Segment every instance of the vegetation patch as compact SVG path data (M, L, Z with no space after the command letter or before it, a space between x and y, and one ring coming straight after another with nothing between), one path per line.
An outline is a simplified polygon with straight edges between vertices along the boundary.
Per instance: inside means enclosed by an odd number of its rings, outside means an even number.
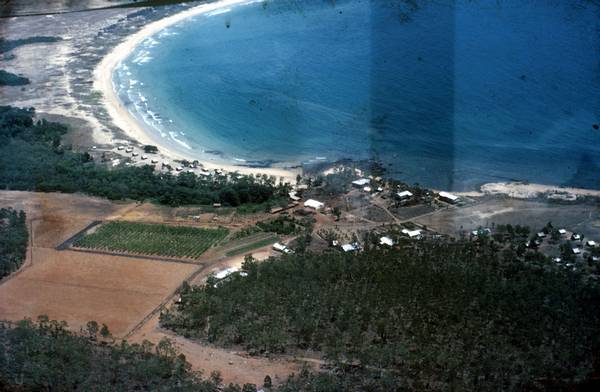
M449 239L406 241L391 249L382 249L375 235L365 241L365 250L354 255L336 251L287 255L260 263L247 259L242 267L245 273L219 284L182 289L182 302L161 316L161 325L183 334L226 346L241 345L256 355L311 350L323 353L331 365L346 371L350 367L359 373L352 390L529 390L560 389L593 379L599 358L600 286L584 274L563 269L540 253L509 243L502 244L487 238L475 241ZM338 379L321 380L333 390L347 390L343 375ZM311 376L295 380L308 387L316 379Z
M20 267L26 256L28 241L28 233L26 225L26 217L23 211L18 212L12 209L3 209L0 209L0 278L1 278L15 271Z
M180 226L167 226L169 225L113 221L100 226L93 232L77 240L73 245L77 247L108 251L125 252L173 257L197 258L209 248L227 236L228 232L227 228L209 229Z
M62 39L61 37L45 36L36 36L22 39L8 40L0 38L0 53L7 52L21 46L29 44L42 43L49 43L61 41Z
M155 172L154 166L109 168L101 164L96 164L89 153L78 153L62 143L62 136L68 131L64 124L45 121L34 121L35 111L31 109L20 109L8 106L0 106L0 189L71 193L80 192L111 199L151 200L171 206L190 205L211 205L215 203L235 207L244 205L268 208L275 201L287 196L289 185L276 184L276 179L265 175L259 176L233 174L225 175L198 176L192 173L180 173L176 175L168 172Z
M18 86L30 84L30 80L28 78L19 76L15 74L8 72L4 70L0 70L0 86Z

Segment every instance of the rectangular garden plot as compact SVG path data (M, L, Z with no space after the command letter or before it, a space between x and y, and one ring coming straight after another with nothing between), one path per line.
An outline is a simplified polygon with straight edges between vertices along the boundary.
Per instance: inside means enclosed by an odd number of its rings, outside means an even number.
M209 229L183 226L172 226L160 224L151 224L128 222L112 221L104 224L75 241L74 247L105 251L109 251L159 256L189 258L197 258L209 248L227 236L228 232L226 228Z

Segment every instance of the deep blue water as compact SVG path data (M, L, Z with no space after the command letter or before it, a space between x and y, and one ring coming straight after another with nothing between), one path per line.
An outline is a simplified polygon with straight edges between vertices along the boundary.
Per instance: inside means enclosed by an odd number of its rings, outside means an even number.
M316 0L312 1L269 1L240 6L219 14L197 16L173 26L145 41L115 73L115 82L130 109L178 148L189 149L200 158L232 161L290 163L347 158L374 158L382 161L391 174L403 180L453 190L471 189L484 182L514 179L553 184L600 188L600 131L592 127L600 122L600 7L587 0L454 0L345 0Z

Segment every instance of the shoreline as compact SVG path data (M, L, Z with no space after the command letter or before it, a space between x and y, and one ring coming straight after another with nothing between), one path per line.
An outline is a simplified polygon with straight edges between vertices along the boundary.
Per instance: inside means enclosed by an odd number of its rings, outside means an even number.
M242 174L264 174L274 176L278 178L282 177L287 181L291 183L295 182L296 176L301 173L301 169L267 167L269 168L258 168L219 162L214 162L196 157L192 154L187 154L173 149L157 137L152 136L144 127L126 108L114 89L112 78L114 69L134 51L136 47L149 37L174 24L193 16L215 11L222 8L251 3L254 0L221 0L206 4L202 4L149 23L136 32L128 36L107 54L103 58L93 70L93 89L102 93L102 102L114 125L120 129L130 139L143 145L148 144L157 146L161 157L172 161L179 160L197 161L205 168L211 170L220 169L230 172L238 172Z
M115 47L107 53L93 69L93 89L101 92L103 105L110 117L113 125L121 129L124 135L132 141L142 144L156 145L159 149L160 159L172 161L179 160L197 161L205 168L211 170L221 169L230 172L238 172L242 174L265 174L283 178L290 183L295 183L297 174L302 174L302 168L257 167L238 165L233 163L214 161L196 157L191 153L187 154L170 146L157 135L153 135L145 128L146 124L142 123L129 112L115 91L113 84L113 70L126 58L147 38L172 25L194 16L216 11L224 8L251 3L258 0L220 0L210 3L202 4L176 13L148 23L135 33L128 35ZM480 197L492 195L505 195L512 198L521 199L534 199L538 198L561 199L563 195L570 195L576 198L589 196L600 198L600 190L564 187L552 185L513 181L484 183L469 191L460 191L452 192L460 196L473 197ZM94 137L100 144L108 144L116 147L119 143L113 139L109 144L104 140L98 140Z

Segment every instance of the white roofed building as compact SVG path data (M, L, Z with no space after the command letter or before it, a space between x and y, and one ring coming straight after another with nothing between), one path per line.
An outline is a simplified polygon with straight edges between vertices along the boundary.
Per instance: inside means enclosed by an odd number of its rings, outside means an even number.
M380 245L382 245L393 246L394 244L393 240L390 237L384 236L380 238Z
M400 200L404 200L412 197L413 195L413 193L407 190L403 190L405 191L398 192L396 195Z
M345 252L350 252L358 250L358 247L354 244L344 244L343 243L342 248L344 251Z
M439 199L446 202L453 204L459 201L459 197L453 194L443 191L441 192L439 192Z
M307 207L317 210L324 208L324 203L318 201L313 199L309 199L304 202L304 206Z
M359 179L354 181L352 181L352 185L356 187L361 188L369 184L370 184L370 179L364 178Z

